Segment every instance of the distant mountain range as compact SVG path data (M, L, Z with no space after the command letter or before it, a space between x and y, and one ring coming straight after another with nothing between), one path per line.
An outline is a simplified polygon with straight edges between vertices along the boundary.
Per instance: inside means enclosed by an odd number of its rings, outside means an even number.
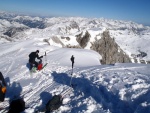
M136 22L116 20L100 18L93 18L93 19L77 17L60 17L46 18L34 17L16 14L4 12L2 10L0 13L0 43L5 43L13 41L26 40L34 38L41 39L48 44L54 46L73 48L77 48L90 49L97 51L102 57L101 64L113 64L117 62L124 63L128 62L139 63L150 63L150 27L135 23Z

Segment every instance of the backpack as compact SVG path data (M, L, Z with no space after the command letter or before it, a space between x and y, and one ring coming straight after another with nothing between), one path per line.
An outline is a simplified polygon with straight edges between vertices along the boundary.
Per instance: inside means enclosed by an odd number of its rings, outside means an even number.
M40 64L38 64L37 70L41 70L43 66L42 63Z
M53 96L51 100L50 99L46 105L46 113L51 112L54 110L58 109L62 104L62 102L63 100L61 95L57 95Z
M25 103L23 99L24 98L18 98L20 99L13 100L10 104L8 113L19 113L25 110Z
M37 70L41 70L43 67L42 61L41 58L38 64L37 69Z

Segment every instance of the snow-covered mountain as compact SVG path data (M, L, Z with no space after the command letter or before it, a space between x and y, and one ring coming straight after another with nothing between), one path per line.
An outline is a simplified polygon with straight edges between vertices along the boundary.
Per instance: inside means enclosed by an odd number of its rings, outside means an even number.
M150 107L150 64L128 63L116 63L112 64L110 59L124 62L125 61L129 61L128 56L133 60L133 57L149 60L149 49L148 45L150 32L150 28L131 22L127 22L114 20L100 19L74 18L50 18L42 19L38 17L34 18L17 15L8 19L0 19L0 50L1 48L0 57L0 70L3 74L7 85L7 91L5 101L0 103L0 108L9 106L8 102L14 98L24 97L27 109L25 109L24 113L35 113L35 111L44 108L49 99L53 96L59 94L63 95L66 91L70 90L64 97L63 104L59 109L54 111L54 113L150 113ZM38 50L40 50L39 56L40 55L48 54L43 59L43 64L48 63L48 65L40 72L34 73L30 73L28 66L28 55L33 51ZM23 19L33 21L43 21L45 28L32 27L18 21L19 19ZM69 60L72 54L75 58L75 62L72 75L71 61ZM100 60L105 61L107 58L106 65L101 65ZM74 87L72 88L70 84L71 79ZM7 32L13 35L11 37L6 34ZM118 56L123 55L123 59ZM5 110L1 110L2 113Z
M12 41L16 41L22 39L24 40L29 39L36 37L46 42L51 45L56 46L62 47L77 48L92 49L96 51L102 55L102 59L101 63L108 64L113 64L117 62L121 62L122 63L126 62L143 63L150 63L150 49L148 45L150 36L150 27L135 23L135 22L128 21L114 20L101 18L99 19L96 18L92 19L76 17L72 17L68 18L62 17L45 18L26 16L8 13L4 12L0 12L0 37L1 37L0 41L3 42ZM106 40L104 35L101 34L108 31L108 39ZM104 45L102 47L100 43L105 43L107 41L108 42ZM111 51L109 54L107 50ZM113 38L114 42L111 41ZM107 54L108 56L104 55ZM111 42L111 47L110 45Z

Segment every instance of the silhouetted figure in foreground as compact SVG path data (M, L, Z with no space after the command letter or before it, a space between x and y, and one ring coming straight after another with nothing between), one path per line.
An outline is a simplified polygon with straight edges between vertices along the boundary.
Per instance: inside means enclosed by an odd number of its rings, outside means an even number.
M23 99L24 98L18 98L20 99L13 100L10 104L8 113L19 113L24 111L25 109L25 103Z
M6 83L3 76L1 72L0 73L0 102L3 102L5 98L6 90Z

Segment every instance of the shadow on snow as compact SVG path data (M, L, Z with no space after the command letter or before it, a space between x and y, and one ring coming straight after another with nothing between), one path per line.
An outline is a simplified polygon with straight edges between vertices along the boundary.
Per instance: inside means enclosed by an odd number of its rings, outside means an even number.
M148 101L148 96L150 93L150 91L149 91L144 95L142 95L136 99L132 101L125 101L121 100L119 94L114 94L106 89L106 87L102 85L96 85L92 83L92 82L85 78L72 78L72 83L75 84L75 88L74 92L75 96L76 96L82 95L80 99L80 103L81 102L85 99L89 97L92 97L97 103L101 104L104 110L108 110L109 109L111 113L132 113L136 112L137 113L146 112L150 111L150 107L144 107L140 105L143 102ZM53 72L52 75L54 79L54 81L58 82L58 83L70 86L70 83L71 77L67 75L69 74L63 73L59 73ZM81 106L77 106L76 104L78 100L75 100L72 98L71 104L73 107L71 111L73 113L87 108L87 105L85 104Z

